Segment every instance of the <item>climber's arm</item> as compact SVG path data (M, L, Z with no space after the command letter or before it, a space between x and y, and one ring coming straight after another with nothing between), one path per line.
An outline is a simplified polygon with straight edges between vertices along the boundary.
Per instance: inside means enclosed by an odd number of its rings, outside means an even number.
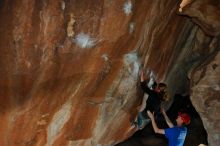
M139 112L142 112L146 107L146 102L148 98L148 95L146 94L144 94L144 97L143 97L141 105L138 107Z
M150 117L155 134L156 133L161 134L165 134L165 130L163 129L158 128L158 127L155 121L154 115L149 111L147 111L149 117Z
M164 117L166 122L169 127L169 128L173 128L175 126L173 124L167 115L164 109L162 108L161 107L161 111Z
M142 90L143 90L148 94L152 94L152 90L146 85L146 80L144 76L144 72L142 70L141 75L141 86Z

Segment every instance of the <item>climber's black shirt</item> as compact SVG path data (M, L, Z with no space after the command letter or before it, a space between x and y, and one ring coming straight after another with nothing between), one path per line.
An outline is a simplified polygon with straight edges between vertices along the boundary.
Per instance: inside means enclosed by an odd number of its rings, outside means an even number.
M162 101L159 93L155 91L150 89L147 85L146 82L141 82L141 87L144 91L146 93L149 95L148 98L146 102L146 106L143 112L145 112L146 114L147 110L151 110L150 111L155 113L156 114L160 113L160 111L161 101Z

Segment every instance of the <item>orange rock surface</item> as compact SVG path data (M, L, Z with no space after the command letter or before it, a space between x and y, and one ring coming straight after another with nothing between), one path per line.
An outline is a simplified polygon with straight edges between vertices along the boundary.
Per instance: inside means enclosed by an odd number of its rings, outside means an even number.
M0 105L0 146L106 146L113 145L124 140L136 131L130 127L130 121L137 113L136 107L140 104L142 94L139 84L139 69L143 67L152 69L158 81L166 81L171 88L171 95L178 91L188 92L187 74L194 69L197 64L203 64L208 57L211 61L219 50L218 37L210 37L194 24L186 17L177 14L179 2L172 0L147 1L143 0L119 0L115 1L105 0L83 0L77 1L47 0L5 0L0 2ZM193 46L197 40L198 47ZM216 24L214 31L219 29ZM219 62L216 66L219 70ZM219 74L213 74L216 78ZM218 56L214 57L219 61ZM184 13L188 11L183 9Z

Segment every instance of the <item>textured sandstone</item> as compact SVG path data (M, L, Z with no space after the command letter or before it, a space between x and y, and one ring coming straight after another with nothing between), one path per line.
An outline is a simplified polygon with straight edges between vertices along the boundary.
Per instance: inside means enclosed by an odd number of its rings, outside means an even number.
M136 114L136 107L143 98L139 88L138 71L141 66L152 69L158 81L166 81L171 87L171 94L177 91L186 92L188 72L193 71L196 65L201 64L211 55L219 50L219 45L215 45L220 39L206 36L201 30L186 18L176 15L178 8L178 2L173 0L160 0L156 1L122 0L113 1L107 0L89 0L73 1L51 0L5 0L0 2L0 77L0 146L40 146L47 145L62 146L98 146L113 145L131 136L134 132L129 122ZM215 19L210 31L204 26L204 30L218 36L218 9L212 13L214 17L208 20L202 19L198 24L205 22L209 24ZM178 72L178 60L184 68L183 72ZM208 125L211 119L206 119L205 124L207 129L215 127ZM210 143L216 143L218 135L214 135L214 139L210 137ZM200 103L195 102L197 108L202 110ZM194 55L192 60L188 62L190 55ZM200 84L193 86L194 91ZM207 50L207 45L214 45ZM187 9L183 9L183 13L187 13ZM217 102L213 110L219 106ZM213 77L219 78L214 72ZM197 41L199 45L192 46ZM218 56L213 55L216 59L218 62ZM197 96L195 91L192 98ZM204 80L209 79L205 76Z
M181 14L186 15L192 18L192 20L200 26L208 35L215 36L219 36L220 34L220 1L216 0L182 0L184 1L181 3L185 3L183 2L186 1L187 4L181 13Z
M220 77L219 79L220 71L220 54L218 51L217 55L213 56L212 61L208 62L204 65L206 66L201 65L194 69L192 76L192 100L197 110L199 111L209 136L208 135L208 140L210 143L210 145L216 146L220 144L220 132L219 134L220 125L219 120L220 122L220 111L219 113L220 105L220 101L219 97L220 93Z

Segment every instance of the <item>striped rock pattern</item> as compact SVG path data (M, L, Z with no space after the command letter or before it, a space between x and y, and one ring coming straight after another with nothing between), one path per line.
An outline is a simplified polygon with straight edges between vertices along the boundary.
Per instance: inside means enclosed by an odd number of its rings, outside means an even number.
M151 69L154 73L158 81L166 81L171 88L171 95L176 92L186 92L188 85L187 78L188 72L192 71L196 64L203 64L204 59L217 50L218 37L212 38L203 33L201 29L186 17L178 15L178 2L174 0L149 0L119 0L115 1L105 0L4 0L0 2L0 105L0 146L107 146L113 145L131 136L135 131L130 125L130 119L134 118L137 113L136 107L141 103L142 94L139 84L139 69L143 67ZM208 44L215 40L207 53L203 46ZM201 46L193 46L196 40Z

